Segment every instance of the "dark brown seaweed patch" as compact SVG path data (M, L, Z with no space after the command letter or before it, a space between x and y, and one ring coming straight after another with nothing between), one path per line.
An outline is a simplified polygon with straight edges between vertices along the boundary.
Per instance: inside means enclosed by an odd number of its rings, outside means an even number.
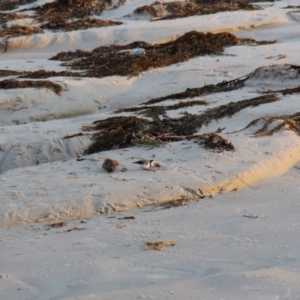
M163 2L157 1L149 5L145 5L137 8L134 12L136 14L148 14L152 16L152 21L161 20L180 18L187 17L195 15L201 15L214 14L219 12L230 11L234 11L242 9L247 10L257 10L261 7L251 4L244 0L220 0L216 1L194 0L184 1L186 2L181 1Z
M41 33L43 32L41 28L32 26L24 26L14 25L4 29L0 30L0 37L7 37L5 38L21 36L26 35L30 35L34 34Z
M96 121L93 125L84 127L83 131L98 131L92 135L93 143L85 150L85 154L91 154L106 150L121 148L131 147L135 145L146 144L160 144L166 142L170 142L187 139L199 138L199 135L193 136L203 125L207 125L214 120L218 120L225 117L230 117L236 113L248 107L274 102L280 99L277 95L271 94L230 103L209 109L198 115L185 113L182 117L176 118L168 118L158 119L151 121L142 118L132 117L112 117L104 120ZM210 145L215 148L232 151L234 148L230 142L215 135L202 137L202 144L209 149Z
M49 22L42 25L41 28L46 29L50 29L55 31L59 30L68 31L81 30L85 30L89 28L111 26L123 24L121 22L117 22L109 20L101 20L93 18L86 18L78 20L73 21L69 21L62 17L63 16L58 15L58 16L53 17Z
M260 123L262 123L259 129L254 132L253 136L255 137L259 137L270 136L280 131L281 130L288 130L293 131L298 135L300 135L300 112L291 115L273 116L264 117L258 118L252 121L244 128L238 131L241 131L256 125L256 126Z
M6 11L7 10L13 10L17 8L21 5L30 4L35 2L38 0L1 0L0 5L0 10Z
M62 87L58 84L54 83L50 81L34 81L28 80L20 81L12 79L8 79L6 80L0 81L0 89L7 89L26 88L45 88L50 89L59 95L62 91Z
M86 70L85 76L90 77L100 77L117 75L126 76L135 76L142 72L150 69L164 67L173 64L185 61L197 56L211 54L220 54L224 51L224 47L240 44L240 40L233 35L226 32L214 34L191 31L181 36L174 41L160 44L152 45L145 42L136 42L125 45L112 45L99 47L88 53L84 52L83 57L79 56L73 61L62 64L77 70ZM135 48L143 48L145 53L141 55L133 55L130 50ZM60 59L61 55L65 59L70 56L65 52L50 59Z
M42 19L46 20L52 17L53 15L58 14L62 15L65 19L76 18L82 18L93 15L97 15L101 14L104 10L116 8L125 3L125 0L91 0L54 0L56 1L45 3L44 5L33 8L37 10Z

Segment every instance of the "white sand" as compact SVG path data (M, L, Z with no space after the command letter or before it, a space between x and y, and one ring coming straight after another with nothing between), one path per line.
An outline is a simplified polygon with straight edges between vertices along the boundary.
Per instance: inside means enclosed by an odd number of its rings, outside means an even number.
M218 32L228 30L240 37L248 37L260 40L277 40L276 44L261 46L238 46L226 48L224 56L213 56L198 57L182 63L145 72L137 77L75 78L53 77L51 81L61 84L64 90L60 96L45 89L29 89L0 90L0 180L1 184L0 213L1 238L0 287L1 299L215 299L299 299L298 227L300 139L293 131L283 130L269 137L253 138L254 132L262 126L262 122L238 132L256 118L297 113L299 110L299 94L281 95L279 101L244 109L230 117L217 120L202 128L198 133L206 133L225 127L221 135L233 142L236 152L211 152L191 141L169 143L160 147L137 147L111 151L85 156L83 161L76 161L90 143L90 135L64 139L63 137L81 132L82 126L90 125L93 121L113 116L116 109L138 105L153 98L181 92L186 89L233 79L252 73L242 89L195 98L208 101L209 105L167 112L171 118L184 111L196 113L231 102L258 97L260 91L299 87L299 70L289 67L299 64L300 41L299 32L299 13L281 8L290 5L299 5L296 0L277 1L274 6L262 2L263 11L242 11L153 22L133 17L124 17L146 1L127 1L125 5L104 13L99 17L123 21L124 25L63 33L57 32L10 39L8 51L0 56L0 69L23 70L32 71L42 69L59 71L64 69L59 62L47 60L60 51L87 50L113 42L122 44L138 40L150 42L166 41L191 30ZM177 245L161 252L143 250L143 243L158 241L177 240ZM146 171L132 162L143 158L154 159L162 165L161 169ZM192 200L187 206L165 210L153 205L179 199ZM119 160L120 165L114 173L108 174L100 167L107 157ZM47 230L45 223L67 221L67 227ZM124 216L136 216L134 220L117 219ZM75 227L86 230L66 232ZM280 121L275 121L269 127L278 125ZM168 104L179 102L169 99ZM120 172L124 166L128 172Z

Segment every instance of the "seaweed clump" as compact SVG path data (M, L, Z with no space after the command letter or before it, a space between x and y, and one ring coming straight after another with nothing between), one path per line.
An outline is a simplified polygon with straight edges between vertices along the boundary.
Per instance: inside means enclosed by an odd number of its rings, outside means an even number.
M104 10L116 8L125 3L126 0L54 0L56 1L45 3L44 5L33 8L33 9L37 10L42 20L51 20L55 16L59 15L64 18L68 19L73 18L84 18L91 15L97 15L101 14Z
M166 116L166 111L171 110L175 110L187 107L189 107L197 105L208 105L207 101L203 100L194 100L190 101L182 101L173 105L157 106L142 106L119 109L114 113L129 112L137 112L140 114L146 116L144 117L149 117L155 120L159 121L159 116Z
M82 131L96 131L92 137L93 143L85 150L85 154L91 154L102 151L120 148L131 147L135 145L145 144L158 145L167 142L195 139L207 148L211 148L228 151L233 151L235 147L229 142L216 135L218 132L202 136L194 134L203 126L210 123L211 121L220 119L224 117L230 117L244 108L273 102L280 99L277 95L272 94L244 100L236 102L232 102L228 104L209 109L199 115L190 114L186 113L184 116L177 118L165 118L161 120L157 119L151 121L143 118L139 118L131 116L127 117L112 117L107 119L94 122L92 126L83 126Z
M253 136L255 137L259 137L270 136L282 130L288 130L293 131L298 135L300 135L300 112L291 115L273 116L264 117L258 118L252 121L244 128L240 130L238 131L240 131L244 130L253 126L259 126L260 124L260 128L254 132Z
M21 19L26 18L30 18L31 16L15 13L0 13L0 24L1 24L5 23L9 21Z
M137 8L134 11L135 14L147 14L152 17L151 21L162 20L180 18L187 17L195 15L201 15L214 14L220 12L228 11L245 10L257 10L261 8L256 5L250 4L244 0L220 0L216 1L194 0L190 0L185 2L180 1L164 2L156 1L149 5L145 5Z
M50 81L34 81L28 80L20 81L13 79L8 79L6 80L0 81L0 89L7 89L26 88L45 88L49 89L53 91L57 94L61 94L62 91L62 87L58 84L54 83Z
M224 51L224 47L240 44L240 40L232 34L226 32L214 34L191 31L181 36L174 41L160 44L152 45L145 42L135 42L125 45L112 45L99 47L90 52L86 53L81 52L77 57L74 53L62 52L51 58L53 60L64 60L68 57L73 59L77 58L73 61L64 63L61 65L70 67L77 70L86 70L85 76L90 77L100 77L117 75L126 76L136 76L140 73L155 68L163 67L185 61L197 56L211 54L220 54ZM140 49L144 51L135 52L134 49Z
M40 33L44 32L43 31L41 28L33 26L26 26L14 25L4 29L0 30L0 37L5 37L5 38L21 36L26 35L30 35Z
M24 72L21 74L20 74L19 78L27 78L38 79L52 77L58 76L75 77L79 77L82 75L78 72L60 71L59 72L53 71L47 71L43 69L39 69L41 70L34 71L30 71Z
M205 148L210 149L215 149L221 151L235 151L235 147L234 146L229 140L225 139L219 135L215 132L211 133L205 134L203 134L198 137L197 138L197 142L198 140L200 145L204 145Z
M212 84L197 88L188 88L183 92L172 94L165 96L157 98L154 98L143 103L144 104L153 104L167 100L172 99L174 100L179 99L194 98L194 97L207 95L215 93L224 92L235 90L244 87L244 84L246 80L247 80L249 76L248 75L231 81L223 81L216 84L216 85Z
M123 24L121 22L117 22L109 20L103 20L92 18L86 18L73 21L69 21L64 18L61 16L54 16L49 22L42 25L41 28L46 29L50 29L55 31L60 30L67 31L80 30L84 30L90 28L98 27L111 26Z
M21 5L30 4L35 2L38 0L2 0L0 4L0 10L6 11L9 10L13 10L17 8Z

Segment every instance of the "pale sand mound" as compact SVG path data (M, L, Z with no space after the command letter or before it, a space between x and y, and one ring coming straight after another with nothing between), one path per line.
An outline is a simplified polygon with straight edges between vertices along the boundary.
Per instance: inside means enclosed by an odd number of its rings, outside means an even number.
M283 132L274 137L262 138L258 139L237 135L232 140L238 150L234 152L209 152L193 142L168 144L164 147L156 148L134 148L112 151L86 157L84 161L70 160L63 162L56 162L25 168L15 169L2 174L0 178L3 183L2 196L0 205L1 219L1 226L6 226L14 224L38 222L76 218L97 213L110 213L124 211L137 207L162 203L174 200L183 199L193 200L206 196L233 191L253 184L267 178L280 175L285 172L300 159L300 142L298 137L291 132ZM133 162L141 158L149 158L154 156L162 167L153 171L144 170ZM115 172L108 175L101 166L105 158L117 159L120 163Z

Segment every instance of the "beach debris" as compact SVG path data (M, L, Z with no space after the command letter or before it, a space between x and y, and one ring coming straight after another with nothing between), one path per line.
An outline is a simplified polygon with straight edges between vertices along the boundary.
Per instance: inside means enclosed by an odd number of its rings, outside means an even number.
M133 216L126 216L124 217L120 217L117 219L122 220L132 220L137 219Z
M167 209L180 207L184 206L188 206L187 205L189 201L184 199L179 199L181 200L175 200L169 201L166 203L159 205L162 206L162 209Z
M93 15L97 15L101 14L104 10L114 9L118 7L126 2L126 0L107 0L103 1L87 0L57 0L50 2L48 2L40 6L36 6L29 9L32 10L36 10L42 20L48 20L52 18L57 15L58 15L66 19L70 19L75 18L81 19L87 16Z
M144 107L148 109L153 106L146 106L144 105L154 104L168 100L175 100L199 97L221 92L227 92L235 90L240 89L246 86L253 85L264 84L269 85L270 82L274 82L278 81L285 82L292 80L299 83L300 75L300 65L285 64L283 65L275 65L259 67L250 73L241 77L228 81L223 81L216 84L205 85L201 87L191 88L187 88L185 91L160 97L158 98L154 98L143 103ZM287 89L277 90L269 90L261 93L263 94L280 93L284 94L300 92L300 87Z
M138 164L139 164L143 166L143 169L150 169L150 168L155 166L156 164L157 163L153 160L140 160L133 163Z
M116 160L110 159L108 158L107 157L102 165L102 169L103 168L109 173L110 173L114 172L116 168L119 164L120 163Z
M243 44L243 41L232 34L227 32L223 32L214 34L209 32L205 33L195 31L191 31L180 36L176 39L165 43L157 44L152 44L142 41L138 41L125 45L119 45L113 44L109 46L102 46L94 49L90 52L84 51L78 52L60 52L49 60L58 60L65 61L62 66L70 67L74 70L84 70L83 76L88 77L101 77L117 75L124 76L136 76L143 72L151 69L164 67L181 62L186 61L197 56L201 56L211 54L222 54L225 47ZM132 55L132 49L143 49L147 55Z
M67 226L67 222L61 222L57 223L47 224L44 226L47 227L47 231L48 230L52 228L62 228Z
M221 151L235 151L235 147L234 146L230 141L225 139L216 133L206 133L208 134L203 134L196 138L195 140L199 142L199 145L204 145L205 148L210 149L215 149Z
M234 11L242 9L247 10L258 10L262 9L259 6L251 4L244 0L219 0L215 1L197 0L190 0L188 1L172 1L168 2L156 1L149 5L140 6L134 10L134 14L141 15L149 15L152 21L171 19L187 17L195 15L201 15L212 14L220 12L229 11Z
M204 100L192 100L188 101L181 101L175 104L171 105L157 105L149 106L145 105L134 107L125 108L121 108L115 111L116 114L124 112L135 112L139 115L143 115L143 116L151 118L156 121L160 121L160 116L166 117L167 115L167 111L172 110L177 110L181 109L195 106L199 105L208 105L208 102Z
M56 31L65 31L84 30L91 28L98 27L121 25L123 23L110 20L103 20L92 18L86 18L73 21L69 21L64 18L63 16L59 15L57 15L50 19L49 22L42 25L41 28Z
M248 215L244 215L242 216L250 219L256 219L264 217L263 216L259 214L246 214Z
M47 80L31 81L33 80L24 80L20 81L13 79L8 79L0 81L0 89L7 89L26 88L46 88L51 90L57 94L60 95L62 91L62 87L60 85Z
M37 1L38 0L1 0L0 5L0 10L3 11L9 10L13 10L17 8L21 5L30 4Z
M30 35L39 33L43 33L43 31L40 27L20 25L13 25L6 28L1 29L0 32L0 37L5 37L6 39L10 37L16 37L26 35Z
M131 54L131 55L140 56L145 54L146 53L144 48L135 48L131 49L127 49L118 51L117 53L122 53L127 52Z
M252 121L245 127L240 130L233 132L239 132L247 129L252 127L257 128L253 134L254 137L258 137L271 136L275 133L285 130L294 131L298 135L300 135L300 112L297 112L291 115L274 116L270 116L258 118ZM257 130L258 125L261 127Z
M67 232L75 231L79 231L86 230L86 228L83 228L75 227L73 228L72 228L66 231Z
M120 229L125 227L127 226L123 223L117 225L112 229Z
M43 69L40 69L36 71L27 71L20 73L19 74L19 78L24 78L39 79L57 76L72 77L79 77L82 75L78 72L62 71L57 72L55 71L47 71Z
M0 77L5 77L15 75L20 75L20 72L16 71L8 70L0 70Z
M150 250L163 251L165 247L172 247L176 245L177 243L177 241L175 240L172 240L168 241L165 242L163 241L149 242L145 242L145 246L144 250Z
M277 56L275 55L276 56L273 55L265 58L268 59L275 59L279 60L282 59L287 58L287 55L283 54L278 55Z
M255 46L273 43L276 41L258 41L251 39L238 38L233 34L226 32L216 33L191 31L182 35L171 41L158 44L152 44L142 41L136 41L126 45L120 45L114 44L107 46L98 47L90 51L77 50L73 52L69 51L60 52L49 59L63 61L62 66L69 67L77 72L63 71L44 71L44 73L39 71L23 72L21 78L43 78L57 76L69 76L92 77L101 78L101 77L118 75L123 76L137 76L142 72L157 68L160 68L186 61L198 56L211 55L222 55L226 46L227 47L246 44ZM37 77L42 75L44 77Z
M8 27L5 23L9 21L18 20L26 18L30 18L31 16L23 14L19 14L14 12L12 13L2 13L1 11L0 16L0 22L1 26L3 24L5 25L1 27L4 29L6 29Z
M107 0L103 1L87 0L54 0L56 1L45 3L44 5L25 8L17 12L31 11L29 15L14 13L0 13L0 24L3 24L0 30L0 37L4 37L2 41L5 45L4 53L9 47L9 38L40 33L44 33L43 29L57 31L65 31L84 30L90 28L109 26L113 26L122 24L121 22L109 20L102 20L88 17L92 15L98 14L107 9L114 9L123 4L127 0ZM0 10L12 10L16 8L20 5L28 4L37 1L35 0L2 0L0 3ZM32 26L20 25L15 25L9 26L8 21L20 19L22 18L28 18L32 19Z
M199 114L195 114L185 113L181 116L177 118L164 118L161 120L155 120L151 121L147 119L130 116L112 117L102 120L96 121L90 126L86 126L81 129L84 131L95 131L92 136L92 142L84 152L85 155L113 149L125 148L144 144L158 146L165 143L178 141L195 139L200 137L204 145L210 146L220 147L220 149L226 149L231 150L234 148L227 141L214 135L201 137L201 135L194 135L203 125L207 125L213 121L221 119L225 117L230 117L236 113L248 107L255 107L259 105L274 102L280 99L276 94L268 94L257 97L229 103L209 109ZM147 138L148 144L145 143L145 138Z

